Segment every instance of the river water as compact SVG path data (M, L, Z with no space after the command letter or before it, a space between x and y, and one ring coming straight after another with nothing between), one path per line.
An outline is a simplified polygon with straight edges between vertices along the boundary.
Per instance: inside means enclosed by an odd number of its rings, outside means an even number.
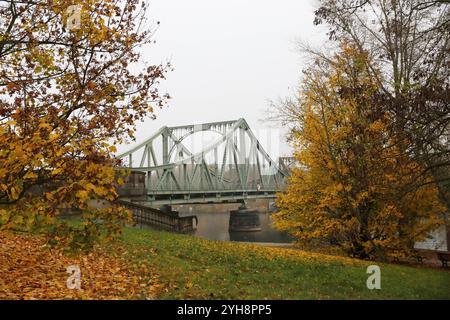
M194 235L203 238L211 240L250 242L283 243L289 243L293 241L288 234L277 230L273 227L271 215L267 210L259 209L259 216L262 230L254 232L228 232L230 215L229 210L213 210L213 212L204 212L204 210L198 209L195 207L186 212L183 208L179 208L180 215L184 216L189 215L196 215L198 218L198 224Z

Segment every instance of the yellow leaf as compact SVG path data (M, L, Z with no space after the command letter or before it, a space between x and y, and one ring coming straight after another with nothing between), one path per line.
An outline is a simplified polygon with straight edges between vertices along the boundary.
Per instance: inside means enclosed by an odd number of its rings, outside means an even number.
M18 199L19 195L19 194L18 190L14 187L12 187L10 191L11 196L11 200L15 200Z
M42 121L39 125L39 128L46 129L50 129L52 128L50 124L43 122Z
M38 177L39 176L35 173L31 171L30 171L26 173L23 178L26 179L34 179Z
M89 191L94 190L96 188L95 185L92 184L92 183L88 183L85 185L85 189Z
M88 199L89 195L87 191L85 190L80 190L79 192L78 190L76 194L77 198L78 198L83 201L87 199Z
M96 187L95 186L94 191L97 195L102 196L106 195L108 192L105 188L101 187Z
M57 168L53 170L52 170L51 174L53 175L57 175L62 172L63 172L63 169L61 168Z
M0 209L0 221L7 221L9 217L9 215L7 211L3 209Z

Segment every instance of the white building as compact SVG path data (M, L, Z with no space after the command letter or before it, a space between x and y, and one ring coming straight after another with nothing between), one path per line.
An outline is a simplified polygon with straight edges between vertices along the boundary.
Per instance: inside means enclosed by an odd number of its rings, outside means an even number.
M414 247L417 249L435 250L440 251L450 251L450 228L446 228L446 226L442 226L429 234L429 238L421 242L417 242Z

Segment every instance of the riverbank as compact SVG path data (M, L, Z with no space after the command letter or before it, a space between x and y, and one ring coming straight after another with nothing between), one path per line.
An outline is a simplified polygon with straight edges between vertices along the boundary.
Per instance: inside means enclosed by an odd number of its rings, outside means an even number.
M96 246L92 252L67 254L47 244L43 237L25 233L0 232L0 299L450 299L450 270L424 268L386 264L381 264L281 247L270 247L266 245L206 240L192 236L145 229L125 228L121 239L111 243ZM369 290L366 285L368 276L366 272L368 265L377 264L381 270L381 290ZM68 288L69 273L67 268L79 269L81 290Z
M250 244L206 240L191 236L158 231L127 228L120 243L130 251L129 258L133 263L147 262L157 275L159 286L156 298L161 299L450 299L450 271L369 262L284 248L269 247ZM369 275L366 272L368 265L377 264L381 269L381 290L369 290L365 284Z
M294 248L294 244L292 243L284 243L266 242L237 242L235 243L247 244L251 244L261 246L269 247L286 248Z

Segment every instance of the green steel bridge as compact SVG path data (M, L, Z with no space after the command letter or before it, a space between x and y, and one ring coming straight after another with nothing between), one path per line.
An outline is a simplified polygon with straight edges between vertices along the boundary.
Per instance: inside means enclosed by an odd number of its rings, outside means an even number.
M289 168L294 162L293 158L287 157L280 158L276 161L272 160L255 136L246 121L242 118L234 121L229 121L170 127L164 126L143 142L135 146L131 149L118 155L122 167L131 169L132 177L119 191L121 199L140 203L154 207L165 205L204 203L243 202L248 199L266 199L275 198L275 194L285 188L285 180L289 173ZM200 151L194 152L193 147L188 141L195 142L194 137L200 134L213 137L209 143L202 143Z

